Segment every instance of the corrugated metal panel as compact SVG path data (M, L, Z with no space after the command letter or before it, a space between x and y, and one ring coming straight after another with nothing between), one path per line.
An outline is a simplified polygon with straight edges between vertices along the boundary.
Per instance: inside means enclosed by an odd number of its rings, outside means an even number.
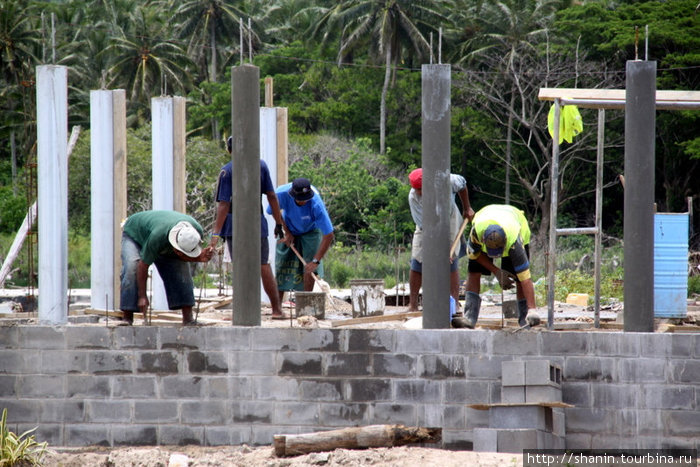
M687 213L657 213L654 217L654 316L658 318L684 318L687 314L688 254L688 234L689 218Z

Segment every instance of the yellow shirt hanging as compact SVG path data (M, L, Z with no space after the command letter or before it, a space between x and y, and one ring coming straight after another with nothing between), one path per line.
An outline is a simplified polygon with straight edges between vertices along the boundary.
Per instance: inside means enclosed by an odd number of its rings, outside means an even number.
M579 134L583 128L582 119L580 113L575 105L566 105L561 107L560 115L559 136L559 143L561 144L564 140L569 143L573 142L573 137ZM554 114L555 106L552 105L548 114L548 128L550 136L554 137Z

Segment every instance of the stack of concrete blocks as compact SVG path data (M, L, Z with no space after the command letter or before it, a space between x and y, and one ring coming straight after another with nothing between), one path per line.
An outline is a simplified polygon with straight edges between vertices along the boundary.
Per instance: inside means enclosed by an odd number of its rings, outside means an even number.
M528 360L524 361L502 361L501 403L489 404L489 428L475 428L473 434L474 451L505 452L521 453L525 449L565 449L565 419L564 408L556 405L562 405L561 382L561 368L547 360Z

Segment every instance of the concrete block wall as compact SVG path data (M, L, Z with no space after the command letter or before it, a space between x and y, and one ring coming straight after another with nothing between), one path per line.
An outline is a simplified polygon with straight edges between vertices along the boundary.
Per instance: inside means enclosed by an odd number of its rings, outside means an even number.
M165 327L43 326L21 325L0 328L0 408L7 408L9 428L18 432L37 427L37 439L58 446L188 444L212 445L271 444L273 435L384 423L443 427L443 448L472 449L475 428L489 427L489 411L471 409L468 405L500 402L502 361L546 359L560 366L563 401L576 406L565 410L566 448L700 448L700 335L595 332L524 332L516 334L484 330L362 330L225 327Z

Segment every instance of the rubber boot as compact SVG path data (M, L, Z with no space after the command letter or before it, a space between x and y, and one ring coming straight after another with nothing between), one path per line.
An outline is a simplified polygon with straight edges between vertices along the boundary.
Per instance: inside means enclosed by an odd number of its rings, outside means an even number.
M527 301L526 299L521 299L517 301L519 317L518 315L518 323L520 327L527 325L527 316L528 312Z
M465 302L464 317L455 317L452 321L452 326L456 328L468 328L473 329L478 319L481 301L479 294L472 292L466 292Z

